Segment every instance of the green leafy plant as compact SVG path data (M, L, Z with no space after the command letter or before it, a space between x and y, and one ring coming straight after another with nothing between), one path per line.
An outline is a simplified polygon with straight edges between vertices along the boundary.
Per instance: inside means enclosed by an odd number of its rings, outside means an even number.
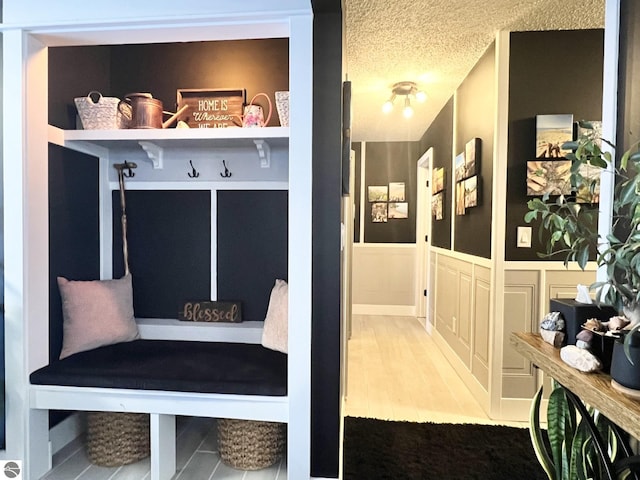
M574 261L584 270L590 258L594 258L598 266L606 269L608 279L591 284L591 289L596 290L596 302L613 306L620 311L632 311L640 309L640 154L637 143L623 153L616 167L610 152L602 150L601 143L613 146L609 141L595 137L593 126L587 122L580 122L580 127L588 133L580 137L577 141L565 143L561 148L573 151L566 156L572 163L570 179L573 193L552 198L547 194L540 198L531 199L527 204L529 209L524 218L527 223L539 221L538 233L546 251L538 255L545 257L564 255L565 266ZM591 202L597 198L598 181L589 176L582 175L586 167L602 169L601 175L615 175L616 181L613 198L612 232L603 239L598 233L598 211ZM640 323L636 323L633 331L640 330ZM628 343L624 344L628 353Z
M621 479L630 478L631 470L638 459L633 456L625 439L614 424L598 412L585 406L574 396L556 383L548 401L547 416L547 431L541 427L540 412L543 388L539 389L532 402L530 413L530 436L535 453L549 480L572 480Z

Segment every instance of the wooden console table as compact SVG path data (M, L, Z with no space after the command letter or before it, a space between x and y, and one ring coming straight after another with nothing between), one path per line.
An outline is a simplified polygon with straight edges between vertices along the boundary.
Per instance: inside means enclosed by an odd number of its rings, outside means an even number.
M510 342L518 352L577 396L585 403L598 410L621 428L636 438L640 438L640 401L631 399L615 390L611 387L609 374L600 373L583 373L565 364L560 357L560 350L543 341L540 335L531 333L511 333Z

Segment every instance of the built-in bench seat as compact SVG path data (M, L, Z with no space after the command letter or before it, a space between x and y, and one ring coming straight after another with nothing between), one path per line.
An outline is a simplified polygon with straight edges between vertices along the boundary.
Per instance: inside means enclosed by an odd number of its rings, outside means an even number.
M253 344L140 339L130 342L120 343L74 354L35 371L30 376L30 407L39 411L59 410L139 412L151 414L151 479L170 479L175 474L175 415L187 415L218 418L240 418L284 422L288 422L287 376L287 355Z

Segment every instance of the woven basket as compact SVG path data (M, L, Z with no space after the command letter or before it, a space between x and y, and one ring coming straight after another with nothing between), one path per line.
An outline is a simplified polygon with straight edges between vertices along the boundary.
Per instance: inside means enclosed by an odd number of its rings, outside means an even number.
M281 126L285 127L289 127L289 91L275 91L276 106Z
M150 437L149 433L150 423L148 414L111 412L88 412L86 417L87 423L86 450L90 462L97 465L108 467L124 465L138 461L150 455Z
M219 419L217 424L218 432L218 443L220 456L223 462L233 468L244 470L257 470L271 466L281 458L285 443L285 424L270 422L245 420L225 419Z
M118 110L119 99L115 97L103 97L98 91L92 91L85 97L76 97L74 101L84 129L102 129L106 130L126 128L126 119ZM93 101L96 96L97 100Z

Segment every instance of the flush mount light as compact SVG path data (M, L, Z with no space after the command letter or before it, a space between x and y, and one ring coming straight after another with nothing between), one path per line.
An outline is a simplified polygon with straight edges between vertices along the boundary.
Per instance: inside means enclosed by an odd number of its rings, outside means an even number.
M413 96L417 102L424 102L426 99L426 94L422 91L418 90L416 82L406 81L402 81L393 85L392 89L392 93L388 100L383 105L382 109L385 114L390 113L393 108L395 100L397 96L404 96L403 114L405 118L410 118L413 114L413 108L411 105L411 101L410 97Z

